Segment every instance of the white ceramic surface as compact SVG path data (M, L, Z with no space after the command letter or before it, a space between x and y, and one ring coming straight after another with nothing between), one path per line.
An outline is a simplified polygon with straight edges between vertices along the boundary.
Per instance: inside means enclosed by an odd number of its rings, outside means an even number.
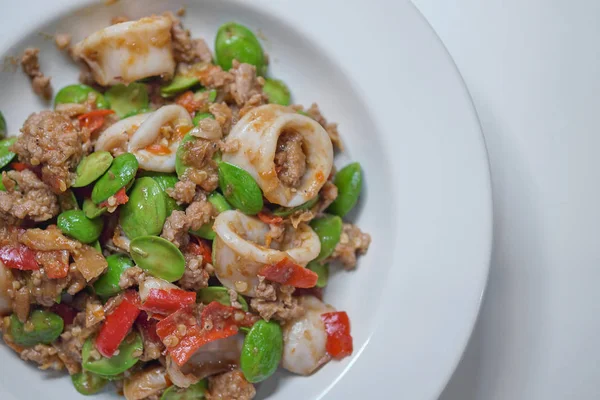
M76 81L77 71L42 33L69 32L77 39L107 24L111 16L125 14L134 17L187 5L186 26L212 43L218 25L233 18L261 32L272 61L271 74L289 83L297 103L318 102L328 118L338 121L348 151L338 159L338 166L355 159L361 162L366 175L365 193L354 217L357 223L373 236L373 245L354 273L334 272L325 300L350 314L355 342L355 355L341 362L332 362L309 379L282 374L259 387L259 398L311 399L323 397L357 399L371 396L430 400L438 395L459 360L475 320L487 278L491 241L491 195L487 160L479 125L468 94L450 58L431 29L408 1L382 2L379 7L365 7L363 1L329 2L306 0L302 2L257 0L253 1L120 1L109 7L100 2L57 0L51 2L30 0L6 9L0 32L0 55L17 55L25 46L40 46L42 69L52 76L55 89ZM1 346L2 399L77 398L69 379L35 370ZM30 112L45 106L34 97L21 70L11 71L10 62L0 74L0 107L14 133ZM107 393L95 398L108 399L115 396Z

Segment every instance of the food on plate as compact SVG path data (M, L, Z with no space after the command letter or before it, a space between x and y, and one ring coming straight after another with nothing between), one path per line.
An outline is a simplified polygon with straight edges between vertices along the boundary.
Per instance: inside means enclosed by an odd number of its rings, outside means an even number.
M193 39L176 15L167 13L134 20L123 18L75 43L68 51L82 67L81 83L71 83L55 93L53 109L30 114L17 136L0 113L0 329L5 343L26 361L34 362L42 369L67 370L78 393L91 396L113 383L128 400L157 399L252 399L256 393L255 385L270 378L279 367L300 375L309 375L331 360L339 360L352 354L353 344L349 315L322 301L330 270L337 264L352 270L372 239L353 224L344 221L359 201L363 179L360 163L354 162L335 172L335 149L343 150L336 124L328 123L314 104L308 109L292 104L291 91L284 82L268 75L268 58L254 32L239 23L226 23L217 31L213 56L203 39ZM50 80L39 71L38 49L27 49L22 62L37 94L51 96ZM71 45L71 35L63 34L55 40L61 51Z

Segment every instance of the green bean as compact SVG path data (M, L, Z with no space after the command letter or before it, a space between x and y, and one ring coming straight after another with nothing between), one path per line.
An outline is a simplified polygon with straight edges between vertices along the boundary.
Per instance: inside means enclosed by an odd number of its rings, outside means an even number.
M93 219L88 219L83 211L79 210L69 210L60 214L57 219L57 225L61 232L83 243L91 243L98 239L103 229L103 221L101 218Z
M283 207L279 207L273 211L273 215L281 217L287 217L293 214L298 211L311 209L319 200L319 196L317 196L312 199L298 206L291 208Z
M94 94L96 98L95 102L96 108L105 109L109 107L108 103L102 94L95 90L91 87L83 84L73 84L75 85L70 85L63 88L56 94L54 102L55 108L59 104L82 104L87 101L90 93Z
M171 82L161 87L160 91L161 97L170 97L178 93L182 92L195 86L199 84L199 79L194 76L176 75Z
M162 230L166 217L166 194L155 180L149 177L143 177L136 180L129 195L129 201L122 206L119 219L122 230L131 240L137 237L151 235L158 235Z
M172 243L160 237L154 236L141 236L132 240L130 244L130 254L137 266L154 276L172 282L178 280L182 277L185 271L185 260L183 255L179 249Z
M360 164L356 162L348 165L341 169L334 177L334 183L338 189L338 196L332 204L328 207L327 211L341 217L345 216L356 204L360 195L362 183L362 173Z
M179 179L183 179L182 178L186 171L189 167L184 161L185 152L187 151L185 144L193 141L197 139L188 132L184 136L180 143L176 152L176 172Z
M54 313L48 311L38 310L34 310L30 315L26 322L22 323L15 314L11 315L10 320L10 334L16 344L27 347L31 347L37 344L49 344L58 338L62 332L64 327L64 323L61 317Z
M147 171L143 171L140 175L150 177L156 181L159 185L162 190L165 194L166 204L166 217L168 218L174 210L181 210L184 208L178 204L177 205L177 201L168 195L167 190L174 188L178 180L177 176L173 174L162 173L158 172Z
M7 128L6 121L1 111L0 113L0 139L3 139L7 134Z
M214 103L216 99L218 92L214 89L210 89L212 90L208 91L208 95L205 100L209 102L210 103ZM200 101L198 100L203 99L204 95L207 91L208 90L204 88L195 92L194 95L195 100Z
M210 113L199 113L194 116L193 121L194 126L197 126L202 119L210 118L214 119L214 115Z
M131 115L132 112L139 113L140 110L147 109L149 108L149 97L146 85L141 83L132 83L128 85L119 84L111 87L105 94L106 97L110 104L110 108L121 118L123 118L127 115Z
M90 219L94 219L102 215L107 211L107 207L103 207L101 208L96 205L91 199L85 198L82 207L82 209L86 217Z
M102 249L99 241L97 239L93 244L92 242L92 247L100 253L102 254Z
M9 138L0 140L0 169L4 167L10 163L14 158L17 155L8 149L16 142L17 138L13 137L14 138Z
M133 260L126 255L122 254L114 254L107 257L106 259L108 266L106 271L98 279L93 285L97 295L106 298L113 296L121 292L122 290L119 285L119 283L122 273L129 268L134 266Z
M0 177L0 191L6 191L6 188L3 183Z
M240 368L245 377L249 382L254 383L263 381L273 374L276 370L281 360L283 349L283 343L282 330L278 323L272 321L258 320L252 327L246 336L243 344L240 362Z
M199 400L205 398L205 394L207 390L207 380L203 378L203 380L191 385L187 388L179 388L175 386L170 387L164 391L162 396L161 396L160 400Z
M229 296L229 292L227 288L219 286L212 286L201 289L197 292L197 300L204 304L208 304L213 301L216 301L222 304L229 306L231 305L231 301ZM238 294L237 301L241 304L243 311L248 311L248 305L246 301L242 296Z
M82 366L84 370L106 377L111 376L118 375L124 372L136 364L143 351L143 344L141 336L135 331L132 331L123 341L115 354L110 358L103 357L97 358L98 354L92 354L98 352L95 349L95 337L91 337L86 340L82 349Z
M97 204L107 200L110 197L114 195L122 188L126 186L134 180L138 167L138 162L134 155L130 153L125 153L115 158L114 159L109 169L97 181L92 191L91 199Z
M59 205L61 212L72 210L79 210L79 205L73 191L68 189L64 192L58 195Z
M231 210L231 206L227 202L224 196L217 192L214 192L209 195L207 199L219 213L227 210ZM199 229L194 231L190 229L190 233L196 236L206 239L213 240L217 236L213 230L213 221L205 224Z
M315 261L311 261L306 267L308 269L316 273L318 276L316 287L321 288L325 287L328 283L329 271L329 265L320 263Z
M309 224L318 236L321 243L321 250L315 261L322 261L331 255L340 239L343 225L341 218L339 216L327 215L326 216L312 220Z
M258 74L263 75L266 73L266 59L262 47L255 34L246 27L233 22L229 22L221 26L217 33L215 41L215 52L217 63L224 70L228 71L232 67L233 59L237 60L241 63L247 63L255 66Z
M72 375L71 376L72 382L75 388L80 394L87 395L92 395L98 393L108 383L107 379L101 376L84 370L85 371Z
M260 188L252 176L247 172L238 166L222 161L219 165L219 185L223 194L229 203L238 210L250 215L254 215L261 211L263 207L263 196Z
M86 186L98 179L106 172L113 162L113 158L110 152L106 151L96 151L88 156L84 157L78 165L76 171L77 177L72 187L81 187Z
M282 80L266 79L263 87L263 91L267 96L269 103L282 105L285 106L290 105L291 97L289 89Z

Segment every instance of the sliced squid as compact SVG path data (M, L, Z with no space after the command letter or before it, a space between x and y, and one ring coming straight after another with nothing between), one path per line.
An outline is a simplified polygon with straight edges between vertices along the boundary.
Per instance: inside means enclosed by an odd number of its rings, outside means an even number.
M216 234L213 257L215 264L215 272L218 278L223 285L244 295L253 297L258 283L257 274L263 265L276 263L286 257L303 266L318 256L321 246L317 234L306 224L300 224L297 229L287 231L281 244L278 244L278 249L267 247L266 238L270 229L268 224L235 210L230 210L220 213L215 220L213 227Z
M13 279L12 277L12 273L0 260L0 316L10 313L12 310L10 297L7 291L12 288L12 283Z
M228 137L228 141L237 141L240 145L236 152L223 154L223 160L241 167L252 175L262 190L269 202L288 207L298 206L315 197L326 181L331 171L333 163L333 147L328 135L321 125L314 120L298 113L290 108L272 104L255 108L246 114L233 128ZM296 132L302 136L302 148L305 158L305 171L298 185L294 187L287 186L279 179L275 161L275 157L280 136L287 132Z
M168 17L154 16L112 25L94 33L74 46L74 55L83 60L90 67L95 81L104 86L114 85L122 83L127 84L145 78L153 76L161 76L168 79L173 76L176 64L173 56L171 30L172 22Z
M165 370L164 366L157 365L137 372L134 374L127 377L124 382L123 390L123 394L127 400L139 400L146 399L152 396L156 396L163 392L170 384L166 379Z
M106 129L99 137L95 147L96 150L113 151L118 148L126 148L128 152L135 155L141 168L148 171L165 172L175 172L175 166L176 152L184 133L193 127L192 120L186 109L178 105L166 105L151 113L133 116L120 121ZM160 152L149 150L150 146L158 146ZM167 131L169 136L164 136Z
M239 334L230 337L210 342L202 346L190 359L190 360L180 368L168 355L166 359L167 373L170 379L176 386L185 388L209 376L233 369L238 365L244 338L244 335Z
M303 316L287 322L283 327L283 336L284 346L281 366L291 372L302 375L309 375L322 365L331 359L326 350L327 335L323 321L321 319L321 314L336 311L333 307L322 302L313 296L303 296L299 298L299 303L306 311Z

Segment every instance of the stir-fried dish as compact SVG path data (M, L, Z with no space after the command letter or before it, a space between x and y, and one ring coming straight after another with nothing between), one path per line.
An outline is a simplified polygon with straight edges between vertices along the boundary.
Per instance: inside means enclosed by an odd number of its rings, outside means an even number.
M0 327L5 343L25 360L38 364L41 369L67 370L77 391L87 395L99 392L109 381L128 399L252 399L256 392L254 385L269 378L279 367L300 375L309 375L330 360L348 357L354 351L348 314L322 301L331 264L353 269L370 244L370 236L342 219L356 206L363 182L360 164L352 163L335 172L334 153L342 150L336 124L328 123L314 103L309 109L291 103L290 91L282 81L268 77L268 59L253 31L236 23L223 24L217 33L213 53L202 39L193 39L175 15L168 13L132 21L117 17L113 24L71 46L69 35L57 35L56 44L82 66L81 83L66 86L55 93L53 109L30 114L17 135L10 135L11 121L0 120L0 222ZM37 94L47 99L52 92L51 79L41 72L38 49L26 49L21 61Z

